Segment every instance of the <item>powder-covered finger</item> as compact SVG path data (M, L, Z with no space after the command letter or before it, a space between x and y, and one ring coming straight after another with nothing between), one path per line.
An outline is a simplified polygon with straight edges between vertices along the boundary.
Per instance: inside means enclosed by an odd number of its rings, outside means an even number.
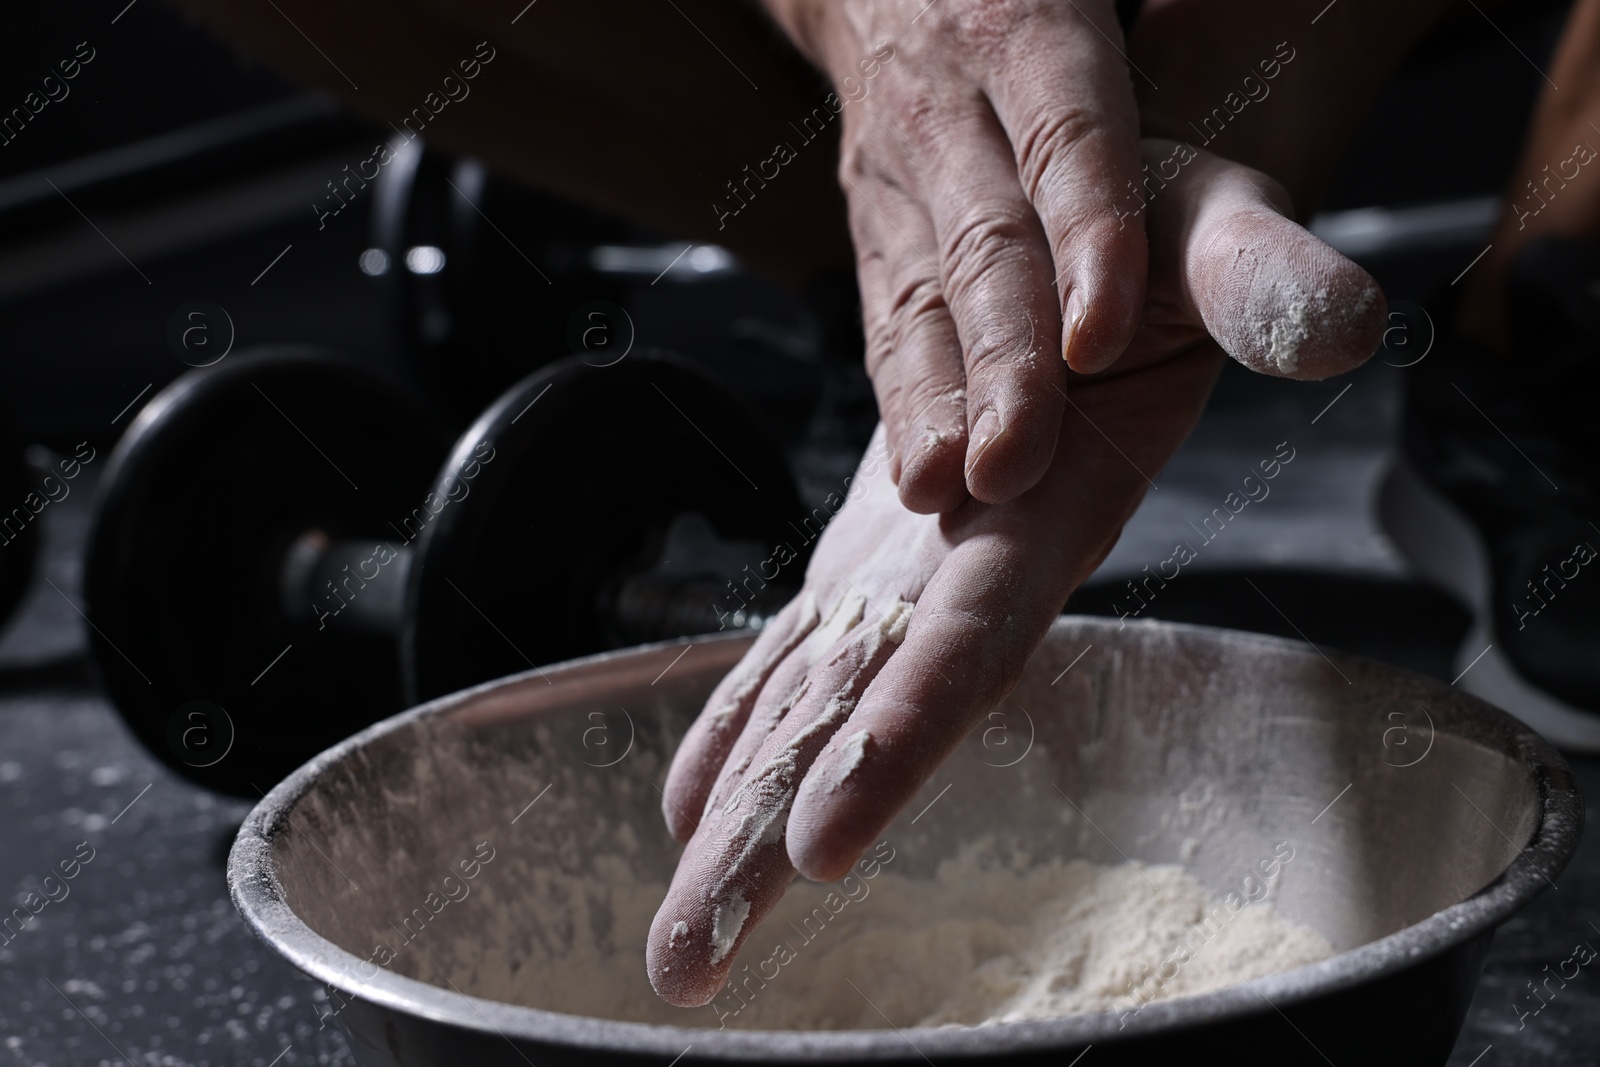
M862 620L810 674L807 694L761 746L726 801L711 805L677 868L671 888L654 921L647 946L647 970L655 990L671 1003L694 1007L711 1001L724 982L741 945L782 896L794 876L785 845L786 824L796 789L819 752L847 717L873 676L881 669L903 632L911 607L900 601L888 615Z
M1007 695L1070 593L1104 558L1153 477L1193 426L1222 358L1213 349L1169 362L1159 376L1118 373L1080 385L1063 420L1058 459L1039 486L1010 504L944 517L956 543L920 594L903 642L866 690L856 709L812 767L795 798L787 835L790 860L807 878L837 879L882 832L979 720Z
M1179 304L1199 319L1229 355L1257 372L1300 379L1319 379L1358 367L1376 351L1387 319L1382 290L1365 271L1294 222L1287 194L1270 177L1203 151L1176 146L1176 142L1146 141L1147 158L1184 158L1181 176L1149 202L1152 274L1174 279ZM1156 259L1181 264L1176 271L1156 271Z
M805 589L768 627L744 659L719 686L677 753L664 795L664 810L675 837L685 842L718 792L725 798L756 751L803 693L811 663L824 654L859 622L865 605L847 574L856 567L883 574L886 567L904 569L908 559L921 558L923 573L932 573L932 545L884 544L869 513L883 517L903 513L886 468L886 426L877 426L861 462L844 490L854 520L825 526L807 571Z
M739 663L718 684L677 750L663 790L663 814L670 832L680 842L688 842L698 823L707 799L733 747L746 726L761 691L817 624L815 601L803 592L767 625Z
M840 648L861 625L867 609L867 599L847 578L810 594L823 597L819 621L773 674L756 699L749 718L727 754L704 804L706 813L723 806L742 785L750 768L757 764L757 756L770 747L774 735L782 736L793 732L796 708L815 707L815 695L832 693L827 680L838 673L838 667L829 667Z
M797 795L788 830L789 859L805 876L826 882L842 876L962 740L975 722L1009 692L1065 597L1059 582L1040 575L1013 582L1006 575L1023 575L1030 562L998 542L965 542L945 563L917 605L906 638L806 778Z

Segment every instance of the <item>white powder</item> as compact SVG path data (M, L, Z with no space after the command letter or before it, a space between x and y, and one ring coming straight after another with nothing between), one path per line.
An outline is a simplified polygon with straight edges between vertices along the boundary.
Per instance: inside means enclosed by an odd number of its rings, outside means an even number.
M848 634L862 619L867 604L863 595L850 586L841 595L830 612L807 638L813 656L817 656L831 648Z
M742 811L734 835L739 851L729 864L720 885L724 885L742 876L761 848L781 841L785 835L787 819L798 783L798 766L793 749L784 748L757 773L747 778L732 795L721 812L724 817Z
M1220 327L1219 337L1228 351L1254 369L1289 375L1298 372L1305 357L1325 358L1332 353L1331 341L1349 337L1352 330L1368 315L1378 295L1370 285L1354 295L1342 290L1337 295L1326 286L1308 290L1291 277L1263 274L1258 276L1251 303L1242 321L1256 320L1251 326Z
M742 897L734 896L731 900L717 905L714 911L712 937L714 949L711 962L718 962L728 954L736 941L750 910L750 903ZM674 925L674 931L680 926L687 925L681 922Z
M836 765L837 778L834 788L843 783L860 765L864 758L866 746L871 739L870 731L861 730L848 737L842 746Z
M518 959L478 954L470 976L473 991L496 999L570 1013L681 1026L816 1030L883 1027L885 1014L895 1026L981 1024L1093 1011L1135 1012L1149 1000L1196 994L1316 961L1334 952L1323 937L1280 916L1267 900L1230 907L1213 899L1179 866L1101 865L1007 854L986 838L941 864L934 879L913 879L898 872L893 855L867 879L859 871L833 887L799 880L742 948L726 989L707 1007L680 1010L661 1001L651 989L644 967L644 938L667 887L660 881L638 879L621 856L596 857L593 878L540 869L525 888L538 915L564 936L515 939L527 949ZM748 918L749 903L740 897L719 903L713 918L716 951L726 953Z
M765 683L773 668L793 650L787 642L768 650L765 659L751 665L751 669L744 674L741 682L725 695L717 694L722 697L715 705L707 709L707 718L713 730L720 732L728 728L734 712L744 703L753 699ZM805 591L799 599L798 616L794 623L798 632L807 632L817 625L818 613L813 594Z
M1286 374L1294 372L1298 364L1300 348L1310 336L1308 305L1302 302L1293 304L1286 309L1283 317L1270 324L1268 357L1276 366L1278 370Z
M897 646L902 643L907 631L915 605L909 602L897 598L885 612L880 622L879 631L885 639Z
M1292 280L1281 280L1274 293L1276 306L1272 310L1271 318L1260 326L1268 365L1283 374L1292 374L1297 368L1304 348L1312 341L1314 328L1325 328L1338 314L1326 289L1308 293Z
M860 730L848 737L840 747L837 755L830 760L825 757L814 764L810 773L816 783L812 788L827 793L837 792L860 765L864 759L866 746L871 739L870 731Z

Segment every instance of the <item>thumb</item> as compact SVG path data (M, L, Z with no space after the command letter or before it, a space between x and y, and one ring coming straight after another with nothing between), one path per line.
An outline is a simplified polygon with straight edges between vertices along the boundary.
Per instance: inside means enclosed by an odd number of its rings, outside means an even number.
M1150 199L1151 273L1192 322L1200 323L1229 355L1252 370L1276 376L1315 381L1362 365L1376 350L1384 331L1386 307L1380 287L1365 271L1292 220L1289 196L1275 180L1260 172L1191 147L1146 140L1146 159L1177 160L1188 156L1179 176Z

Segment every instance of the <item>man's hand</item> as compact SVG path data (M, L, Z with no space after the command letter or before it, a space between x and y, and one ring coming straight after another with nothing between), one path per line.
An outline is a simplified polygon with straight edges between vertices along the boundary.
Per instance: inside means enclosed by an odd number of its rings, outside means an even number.
M844 104L840 178L849 206L867 334L867 357L893 454L891 470L904 505L919 513L949 510L968 497L995 503L1014 498L1042 478L1056 447L1068 370L1099 371L1116 359L1133 335L1144 299L1146 251L1141 219L1128 213L1129 185L1139 177L1138 123L1121 34L1110 0L767 0L767 6L802 49L830 76Z
M863 471L865 493L843 509L819 543L800 597L782 612L713 695L675 757L664 793L667 825L688 847L650 933L646 965L657 992L676 1005L704 1005L721 987L740 947L799 871L820 881L841 877L983 715L1007 694L1069 594L1104 559L1146 488L1197 420L1224 352L1207 334L1222 338L1239 359L1286 358L1306 367L1354 366L1374 351L1384 325L1384 305L1376 285L1364 272L1286 218L1287 196L1265 175L1200 152L1150 204L1150 296L1136 340L1111 371L1054 386L1064 406L1051 463L1038 484L1005 504L969 500L947 515L918 515L902 507L884 470ZM1308 294L1304 332L1291 337L1255 330L1293 293ZM1148 141L1146 160L1170 158L1176 142Z

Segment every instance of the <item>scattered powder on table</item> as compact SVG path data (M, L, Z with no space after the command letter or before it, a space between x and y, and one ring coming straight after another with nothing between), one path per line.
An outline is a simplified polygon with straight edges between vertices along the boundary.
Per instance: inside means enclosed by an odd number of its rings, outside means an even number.
M906 878L888 861L868 880L857 871L840 886L798 881L742 948L727 988L707 1008L679 1009L662 1002L650 988L643 961L644 938L666 886L636 879L620 856L597 859L598 880L542 871L531 890L548 901L547 918L560 901L564 937L510 938L528 948L521 959L482 959L470 979L478 994L552 1010L645 1022L746 1029L836 1029L897 1027L992 1023L1100 1011L1128 1012L1150 1001L1200 993L1321 960L1335 951L1323 937L1282 917L1269 902L1222 904L1177 865L1098 865L1079 860L1037 862L1001 852L986 838L942 864L933 880Z

